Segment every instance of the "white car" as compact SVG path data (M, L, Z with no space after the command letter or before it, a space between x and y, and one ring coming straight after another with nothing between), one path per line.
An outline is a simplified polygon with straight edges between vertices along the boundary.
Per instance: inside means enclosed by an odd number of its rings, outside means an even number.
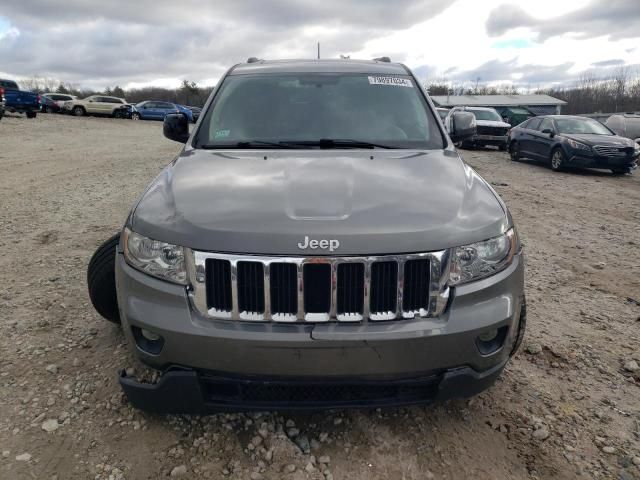
M126 100L121 98L103 95L93 95L83 99L76 99L65 102L63 108L66 113L70 113L76 116L91 115L101 115L114 116L114 112L122 106L127 104Z
M633 113L625 113L615 114L611 116L606 120L605 125L617 135L631 139L640 144L640 113L637 112Z

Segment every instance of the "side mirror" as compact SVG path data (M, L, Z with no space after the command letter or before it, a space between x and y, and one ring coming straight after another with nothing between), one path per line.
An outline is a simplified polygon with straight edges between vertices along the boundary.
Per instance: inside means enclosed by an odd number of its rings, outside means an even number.
M541 131L543 132L540 133L547 134L552 138L555 136L555 132L551 129L548 128Z
M164 119L163 129L163 133L166 138L182 143L186 143L189 137L189 127L187 118L182 114L167 114Z
M468 139L476 134L476 119L474 113L462 111L460 112L454 112L452 116L451 123L452 121L451 130L449 133L451 139L454 143Z

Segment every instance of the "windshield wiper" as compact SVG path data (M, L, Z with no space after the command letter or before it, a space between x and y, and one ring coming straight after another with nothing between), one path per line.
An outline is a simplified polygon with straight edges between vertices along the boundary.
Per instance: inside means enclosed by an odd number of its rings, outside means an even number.
M391 149L395 147L387 145L352 139L340 139L322 138L318 140L300 141L288 141L284 143L304 146L319 147L324 149L339 148L367 148L371 149L376 148Z
M197 148L208 149L239 149L262 148L285 149L296 148L300 148L300 147L289 142L277 142L257 140L242 140L244 141L219 143L213 143L201 145Z
M236 142L212 143L201 145L197 148L208 149L243 149L258 148L289 149L311 147L318 147L322 149L343 148L363 148L370 149L377 148L390 149L397 148L393 146L352 139L340 139L322 138L318 140L293 140L277 141L255 140L244 140Z

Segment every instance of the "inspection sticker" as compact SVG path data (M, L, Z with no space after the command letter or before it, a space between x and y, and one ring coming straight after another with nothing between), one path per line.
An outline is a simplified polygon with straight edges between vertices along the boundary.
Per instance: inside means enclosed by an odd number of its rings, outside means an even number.
M373 85L388 85L393 86L408 87L413 88L412 82L409 79L397 77L383 76L368 76L369 83Z
M230 134L230 130L226 129L228 130L217 130L215 133L215 138L224 138L229 136Z

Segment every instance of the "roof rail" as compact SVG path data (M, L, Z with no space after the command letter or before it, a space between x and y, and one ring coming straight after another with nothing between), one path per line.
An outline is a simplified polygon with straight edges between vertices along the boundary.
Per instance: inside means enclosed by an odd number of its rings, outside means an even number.
M261 61L263 60L256 57L249 57L246 63L256 63Z
M388 56L384 56L382 57L374 58L373 60L375 61L389 63L391 62L390 58Z

